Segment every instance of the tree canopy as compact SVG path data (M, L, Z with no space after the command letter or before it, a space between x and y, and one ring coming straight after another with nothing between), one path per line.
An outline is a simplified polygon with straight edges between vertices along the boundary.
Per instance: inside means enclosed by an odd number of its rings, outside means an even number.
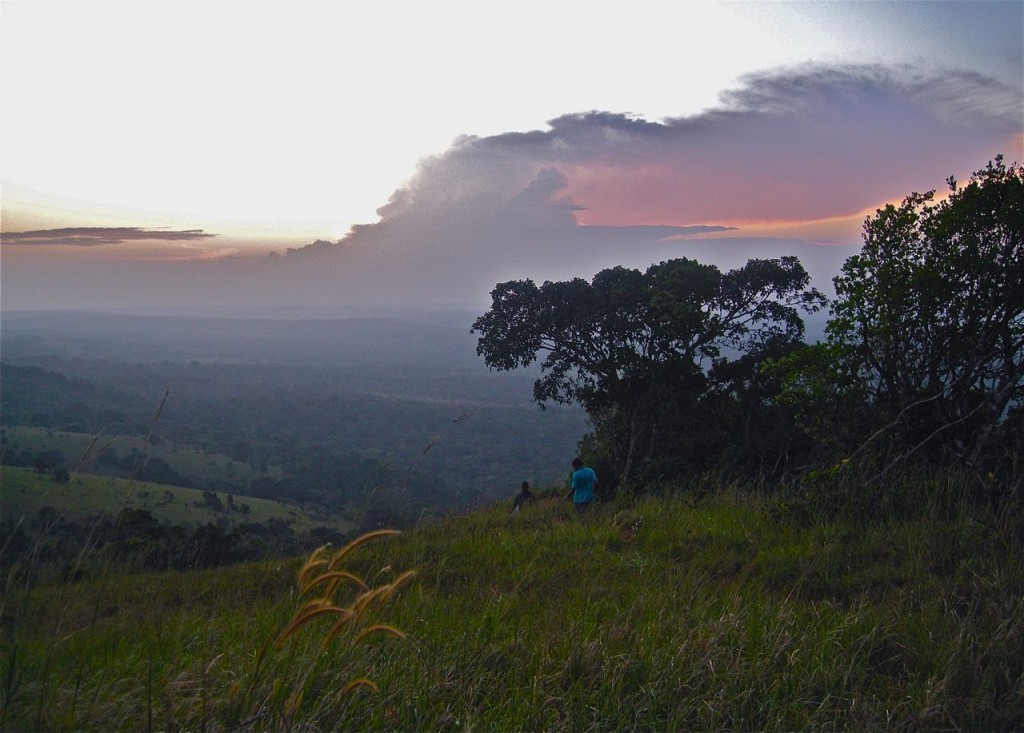
M825 304L824 296L809 286L809 276L795 256L769 260L750 260L745 266L723 274L718 268L681 257L654 265L644 271L617 267L600 271L590 283L580 278L537 286L531 279L499 283L492 292L492 309L475 321L472 332L480 334L477 350L489 367L503 371L530 366L544 355L533 391L536 402L576 402L584 406L597 428L614 426L612 444L617 471L627 483L638 456L650 456L657 430L668 418L696 402L708 389L711 370L741 356L765 353L802 340L804 329L800 311L815 311Z
M950 177L948 197L936 201L936 191L910 194L900 205L887 205L866 221L862 253L847 260L835 282L837 294L828 328L830 341L849 370L858 376L885 426L878 434L897 441L902 455L925 449L945 461L953 459L977 466L994 432L1003 424L1011 407L1020 405L1024 377L1024 168L996 158L961 187Z

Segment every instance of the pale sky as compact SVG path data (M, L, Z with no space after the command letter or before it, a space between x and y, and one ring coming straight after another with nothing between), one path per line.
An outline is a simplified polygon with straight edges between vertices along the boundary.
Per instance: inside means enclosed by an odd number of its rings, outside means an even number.
M997 153L1024 159L1024 2L567 2L447 2L307 0L0 0L2 243L3 307L171 305L176 289L123 285L121 298L104 297L127 277L171 279L170 270L100 270L99 263L127 260L182 264L345 239L347 272L365 268L350 294L357 299L380 270L412 272L411 301L471 277L474 285L451 296L462 301L546 258L543 238L510 235L541 224L566 230L649 225L720 227L718 237L783 239L818 245L855 245L862 217L886 201L941 184L948 174L963 179ZM193 284L252 279L239 271L217 279L191 270L173 275ZM590 268L616 263L619 244L610 241ZM258 300L240 284L221 297ZM506 243L488 259L479 252L490 239ZM14 234L62 228L75 231L21 238ZM309 293L296 274L286 293ZM452 263L476 257L480 266L463 271ZM73 274L93 265L92 286Z

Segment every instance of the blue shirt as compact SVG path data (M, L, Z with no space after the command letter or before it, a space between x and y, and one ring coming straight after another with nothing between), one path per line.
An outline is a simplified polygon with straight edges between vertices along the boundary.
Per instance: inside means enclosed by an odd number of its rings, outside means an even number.
M572 473L571 486L574 492L573 499L573 503L588 503L593 500L594 490L597 480L595 472L590 467L584 467Z

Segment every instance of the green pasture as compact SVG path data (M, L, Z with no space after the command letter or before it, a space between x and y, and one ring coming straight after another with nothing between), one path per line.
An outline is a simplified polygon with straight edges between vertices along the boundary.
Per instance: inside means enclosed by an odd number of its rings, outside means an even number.
M227 494L217 493L223 509L215 509L207 502L202 490L79 473L72 474L68 483L57 483L51 475L36 473L32 469L1 466L0 471L0 517L16 520L22 516L34 516L42 507L50 507L70 520L83 520L104 514L115 515L125 509L145 509L163 524L191 526L227 522L229 526L245 523L261 523L274 519L287 521L298 533L316 526L335 525L343 533L353 526L346 521L315 518L300 508L272 500L234 496L229 504Z
M247 484L259 476L281 477L280 467L268 467L266 472L256 471L248 462L238 461L223 453L208 452L198 447L181 445L159 440L147 445L142 437L80 433L25 426L3 426L4 441L3 450L9 454L24 451L34 454L57 450L64 456L68 470L104 475L117 472L116 469L101 464L96 460L102 453L113 451L119 456L126 456L134 450L165 461L174 471L196 477L197 483L204 486L214 486L222 483Z

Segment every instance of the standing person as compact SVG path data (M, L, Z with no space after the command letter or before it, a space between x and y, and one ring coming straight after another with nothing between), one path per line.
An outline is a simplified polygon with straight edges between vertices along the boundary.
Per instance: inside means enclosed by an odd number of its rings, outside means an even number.
M571 479L571 489L570 494L577 514L583 514L588 510L593 500L598 480L595 472L590 468L585 466L581 458L577 456L572 462L573 471Z
M536 496L531 492L529 482L522 481L520 493L515 497L512 512L514 513L519 511L528 503L532 503L536 500Z

